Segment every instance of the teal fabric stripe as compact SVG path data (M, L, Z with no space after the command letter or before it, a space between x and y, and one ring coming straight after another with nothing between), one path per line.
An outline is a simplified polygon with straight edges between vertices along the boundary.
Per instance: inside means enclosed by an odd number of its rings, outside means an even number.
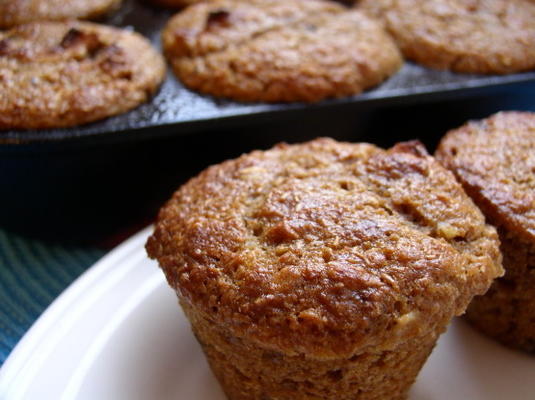
M39 241L27 239L0 229L0 365L4 362L12 349L37 318L56 297L74 280L89 267L105 254L104 250L94 248L70 247L49 244Z

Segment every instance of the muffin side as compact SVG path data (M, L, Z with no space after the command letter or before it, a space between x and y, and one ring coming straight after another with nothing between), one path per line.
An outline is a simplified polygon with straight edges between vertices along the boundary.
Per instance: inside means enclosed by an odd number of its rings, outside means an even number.
M506 273L504 277L495 281L488 293L474 299L467 311L467 318L476 328L506 345L531 352L535 351L535 294L533 290L535 283L535 115L531 113L503 112L481 121L472 122L448 133L439 145L436 155L439 161L452 170L487 218L498 230Z
M535 286L535 245L524 241L517 236L503 229L497 229L500 235L501 249L503 256L503 263L506 273L504 277L495 281L487 293L483 296L476 296L467 310L466 317L472 324L482 332L508 346L529 352L535 353L535 296L533 290Z
M237 338L229 331L217 325L208 317L203 316L196 312L182 299L181 306L192 325L193 332L207 357L211 368L229 399L236 400L269 399L306 400L310 399L369 400L381 399L396 400L405 399L408 391L433 348L441 331L413 338L389 350L376 351L371 349L348 358L321 360L307 357L302 354L290 356L261 346L244 338Z

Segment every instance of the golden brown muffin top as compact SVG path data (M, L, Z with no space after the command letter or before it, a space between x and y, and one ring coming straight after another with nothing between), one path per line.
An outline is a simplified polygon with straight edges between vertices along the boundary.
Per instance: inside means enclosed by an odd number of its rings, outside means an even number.
M380 83L398 70L402 63L400 53L393 41L382 28L379 23L360 12L329 1L313 0L252 0L248 1L232 0L214 0L193 5L174 16L167 25L162 34L163 48L176 74L186 86L204 93L244 101L285 102L300 101L313 102L332 97L342 97L357 94Z
M431 67L469 73L504 74L527 70L535 68L535 2L530 0L360 0L358 4L361 9L379 18L384 22L387 29L394 37L407 58Z
M158 87L164 79L165 65L163 58L144 37L134 32L86 22L67 21L63 22L36 22L18 26L8 31L0 32L0 84L2 96L0 96L0 129L26 129L64 127L86 123L129 110L146 100Z
M243 2L239 0L214 0L201 2L173 16L162 35L164 46L172 57L201 56L222 51L232 46L237 46L263 34L297 22L315 15L332 16L347 12L343 6L329 1L323 1L291 0L287 2L282 2L278 0L254 0Z
M120 6L122 0L2 0L0 3L0 28L7 28L34 21L46 20L85 19L97 18Z
M211 1L209 0L150 0L153 4L164 7L171 8L182 8L203 1Z
M203 315L226 327L238 337L246 337L276 351L322 358L351 356L369 346L389 347L442 326L454 314L462 313L473 295L485 292L493 278L502 273L495 228L485 225L484 219L449 171L443 168L417 143L404 143L386 151L369 144L339 143L329 139L319 139L300 145L281 144L268 151L257 151L209 168L180 188L160 212L154 233L146 243L149 256L158 260L170 284Z
M530 243L535 243L535 113L521 112L502 112L484 120L468 123L458 129L450 131L442 140L437 150L436 155L440 162L453 171L467 192L484 212L491 223L504 227Z

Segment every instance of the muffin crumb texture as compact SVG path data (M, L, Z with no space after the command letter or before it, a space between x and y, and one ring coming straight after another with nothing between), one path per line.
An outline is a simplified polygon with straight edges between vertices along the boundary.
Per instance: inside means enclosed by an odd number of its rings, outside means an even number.
M475 298L467 312L468 319L483 332L509 346L535 353L535 264L535 113L503 112L481 121L471 122L447 134L439 146L436 156L442 163L453 171L466 190L485 214L489 222L497 227L501 243L505 276L495 282L485 296Z
M183 308L217 376L230 399L403 399L438 337L453 316L463 313L472 296L486 292L493 278L502 273L496 230L489 226L449 171L443 169L417 142L403 143L387 151L368 144L339 143L329 139L320 139L300 145L281 144L268 151L257 151L212 167L186 183L161 210L156 227L147 244L148 254L158 260L171 286L176 289Z
M251 0L246 2L237 0L214 0L193 5L180 12L169 21L162 35L163 48L178 78L188 87L199 92L240 101L287 102L315 102L326 98L350 96L377 85L398 70L402 63L401 55L395 44L378 23L357 10L351 10L334 2L319 0Z
M535 3L531 0L428 0L359 0L358 5L359 9L382 20L386 28L396 40L405 57L432 68L447 69L458 72L488 74L505 74L535 69Z
M136 33L116 28L87 22L67 21L63 22L33 22L0 32L0 84L2 92L0 99L0 129L34 129L68 127L83 124L128 111L149 99L163 81L165 73L165 63L163 59L144 37Z

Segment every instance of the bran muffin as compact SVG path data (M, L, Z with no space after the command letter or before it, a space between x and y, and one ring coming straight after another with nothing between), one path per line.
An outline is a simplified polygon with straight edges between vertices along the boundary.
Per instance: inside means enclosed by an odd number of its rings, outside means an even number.
M5 32L0 32L0 82L2 89L0 100L0 129L27 129L65 127L87 123L130 110L148 99L157 89L163 80L165 72L165 61L146 39L137 33L92 23L71 21L67 22L38 22L22 25Z
M399 69L402 62L400 54L393 41L376 22L358 11L348 9L342 5L321 0L290 0L282 2L277 0L214 0L193 5L180 12L169 21L162 35L163 45L167 57L179 79L187 86L202 93L243 101L286 102L313 102L328 98L354 95L380 83Z
M0 28L4 29L34 21L43 20L87 19L97 18L110 12L118 8L123 0L5 0L0 2Z
M209 168L180 188L160 212L154 232L146 246L150 258L157 259L171 287L175 289L186 316L229 400L373 399L403 399L442 331L453 316L463 313L472 296L484 293L494 278L502 273L496 230L484 223L484 218L448 170L444 169L415 142L400 144L387 151L368 144L339 143L325 138L298 145L279 145L269 151L257 151Z
M440 162L453 171L468 193L484 213L488 221L497 227L501 243L505 276L494 283L486 295L474 299L466 314L469 321L481 331L507 345L535 353L535 113L504 112L478 122L471 122L460 128L449 132L440 143L436 155Z
M505 74L528 70L535 68L535 3L531 0L361 0L358 4L360 9L381 19L400 47L405 57L432 68L447 69L458 72L490 74Z

